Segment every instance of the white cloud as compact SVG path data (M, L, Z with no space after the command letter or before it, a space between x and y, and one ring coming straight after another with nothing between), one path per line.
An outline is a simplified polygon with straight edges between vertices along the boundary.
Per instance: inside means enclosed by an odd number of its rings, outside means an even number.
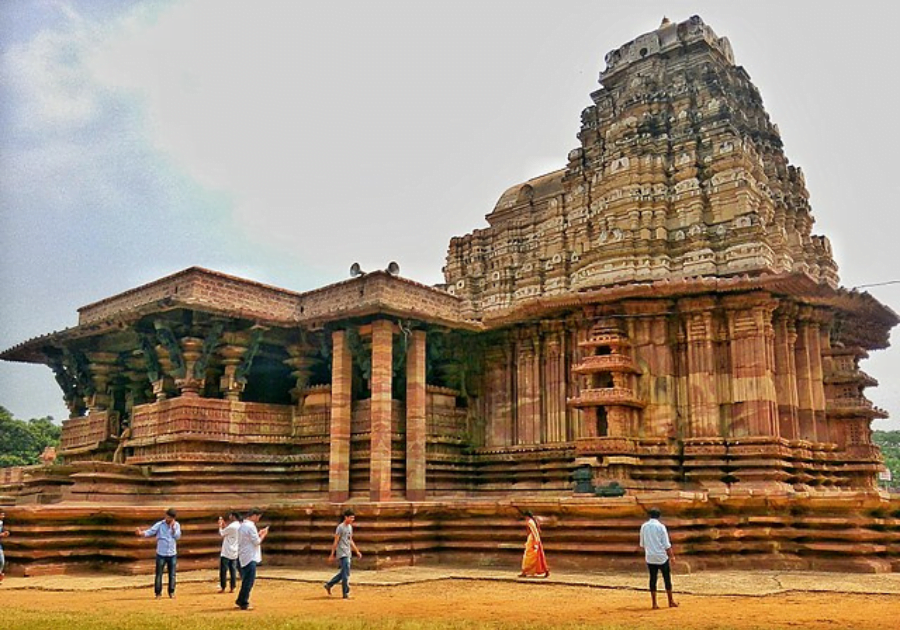
M13 96L30 105L15 122L25 131L45 131L49 128L65 128L82 127L95 118L99 110L96 92L96 86L85 64L85 58L97 43L97 35L85 21L72 19L70 28L64 31L43 31L26 45L15 45L4 55L3 70L6 77L5 81Z

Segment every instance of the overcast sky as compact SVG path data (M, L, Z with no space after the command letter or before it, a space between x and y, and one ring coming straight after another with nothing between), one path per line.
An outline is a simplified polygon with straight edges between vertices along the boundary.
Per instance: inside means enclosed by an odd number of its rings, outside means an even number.
M199 0L145 2L5 0L0 9L0 349L77 323L76 308L195 264L301 292L344 279L352 261L372 270L398 260L403 277L437 284L450 238L480 228L500 194L510 185L563 166L608 51L658 26L664 14L676 22L698 13L719 35L729 37L737 59L760 89L768 112L781 131L787 157L805 171L818 233L830 237L845 287L900 280L897 237L900 184L895 157L900 138L897 122L900 2L825 3L816 1L638 2L593 0L580 2L299 2ZM2 362L0 366L0 403L20 418L67 415L50 368ZM900 429L900 350L876 351L863 367L882 383L868 395L896 417L873 426ZM900 312L900 283L868 290Z

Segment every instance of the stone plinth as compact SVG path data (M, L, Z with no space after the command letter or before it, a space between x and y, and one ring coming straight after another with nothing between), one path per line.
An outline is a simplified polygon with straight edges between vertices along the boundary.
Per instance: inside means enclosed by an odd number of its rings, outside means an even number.
M530 499L376 504L363 502L354 504L358 525L355 540L365 554L361 568L434 563L446 564L479 562L515 568L521 558L521 545L526 535L517 512L528 508L542 518L543 539L549 559L559 568L594 570L632 568L642 562L636 536L650 506L660 507L681 564L693 571L705 568L796 569L884 572L899 569L896 552L900 526L898 502L875 493L786 494L713 498L703 493L657 492L613 498L583 497L541 500ZM147 527L161 517L168 504L163 496L156 504L139 506L31 506L7 508L7 526L16 533L3 542L12 575L33 575L90 569L124 573L152 573L154 541L134 539L134 527ZM272 565L319 565L330 549L337 508L331 503L300 502L269 507L263 520L272 526L265 559ZM179 566L185 569L214 566L222 542L213 524L224 506L176 505L185 535L179 543Z

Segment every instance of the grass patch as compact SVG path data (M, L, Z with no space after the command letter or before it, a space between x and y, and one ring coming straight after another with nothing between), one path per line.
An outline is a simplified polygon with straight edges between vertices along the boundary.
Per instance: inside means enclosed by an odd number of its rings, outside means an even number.
M169 612L150 613L145 612L116 615L96 612L52 612L29 610L18 610L13 614L7 613L4 630L38 630L57 629L80 630L218 630L227 627L256 627L268 630L511 630L523 627L515 623L493 623L482 621L442 621L387 619L378 620L337 618L302 619L269 614L259 611L229 611L210 615L174 616ZM635 630L634 626L586 624L549 624L538 623L527 626L531 630Z

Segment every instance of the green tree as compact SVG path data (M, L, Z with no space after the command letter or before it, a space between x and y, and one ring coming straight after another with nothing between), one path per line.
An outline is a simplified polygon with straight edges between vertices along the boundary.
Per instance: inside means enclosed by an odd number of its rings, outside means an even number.
M59 446L61 427L54 422L51 416L24 421L16 418L5 408L0 405L0 467L19 466L38 464L40 455L46 446Z
M873 432L873 440L881 449L885 464L892 473L893 481L894 486L900 482L900 430L888 431L883 431L877 430Z

